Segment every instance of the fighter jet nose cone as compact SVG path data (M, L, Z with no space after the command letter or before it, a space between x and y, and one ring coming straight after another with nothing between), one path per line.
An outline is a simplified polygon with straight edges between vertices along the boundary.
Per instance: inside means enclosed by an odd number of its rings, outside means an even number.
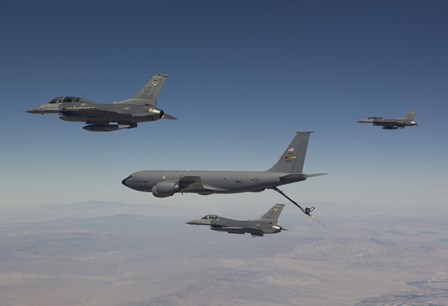
M199 225L203 224L204 225L210 225L208 224L203 223L205 222L200 222L203 220L194 219L196 220L192 220L185 223L191 225Z
M25 111L28 113L36 114L40 113L40 110L38 108L32 108Z

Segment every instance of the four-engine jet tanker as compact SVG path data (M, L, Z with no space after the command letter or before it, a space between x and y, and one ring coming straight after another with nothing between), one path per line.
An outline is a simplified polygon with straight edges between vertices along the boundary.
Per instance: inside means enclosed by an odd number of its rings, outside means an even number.
M275 204L271 209L264 214L261 218L244 221L230 219L211 214L207 215L200 219L193 220L185 223L193 225L206 225L210 226L210 229L216 231L222 231L231 234L242 234L249 233L253 236L262 236L265 234L272 234L281 232L282 230L286 230L277 224L279 215L280 215L285 204Z
M27 112L35 114L45 114L54 113L58 114L61 120L76 122L84 122L88 125L82 127L89 131L94 131L107 132L122 129L136 128L139 122L155 121L161 119L177 119L167 114L162 110L156 107L158 102L157 98L168 75L159 74L153 76L133 98L115 102L111 104L98 104L84 98L68 96L54 98L49 103L27 110Z
M178 170L151 170L136 172L130 175L122 181L122 184L132 189L146 192L150 192L156 197L162 198L171 196L177 193L197 193L202 195L250 192L260 192L266 189L273 189L285 196L277 187L278 186L306 180L307 178L325 174L326 173L308 174L303 173L304 162L309 139L311 132L298 132L290 144L286 149L274 166L266 171L200 171ZM302 209L297 203L287 198L309 215L310 210Z
M371 117L366 118L368 119L359 120L358 123L370 123L374 125L375 126L382 126L383 129L392 130L406 127L411 126L416 126L417 124L414 120L417 110L413 109L415 110L410 111L406 116L402 118L390 119L386 119L382 117L373 116Z

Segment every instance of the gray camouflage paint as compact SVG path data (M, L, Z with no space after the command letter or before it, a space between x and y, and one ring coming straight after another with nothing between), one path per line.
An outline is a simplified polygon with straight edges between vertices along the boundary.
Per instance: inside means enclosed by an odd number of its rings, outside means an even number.
M58 114L61 120L73 122L84 122L88 125L82 127L89 131L96 131L105 132L123 129L135 128L141 122L155 121L161 119L177 119L167 114L162 110L156 107L158 102L157 98L168 76L163 74L159 74L153 76L139 91L133 98L120 101L109 104L99 104L83 98L77 97L59 97L55 98L46 104L27 110L28 113L37 114Z

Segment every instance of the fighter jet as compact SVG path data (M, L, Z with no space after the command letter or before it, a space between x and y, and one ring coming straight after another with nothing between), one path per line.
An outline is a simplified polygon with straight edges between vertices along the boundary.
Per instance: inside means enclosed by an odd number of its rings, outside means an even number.
M302 172L309 139L311 132L298 132L290 144L285 150L274 166L266 171L201 171L179 170L148 170L133 173L123 180L122 184L134 190L146 192L152 192L153 196L161 198L172 196L176 193L197 193L202 195L239 193L246 192L260 192L266 189L272 189L280 193L297 206L305 213L309 215L313 208L303 208L298 204L286 196L277 186L303 181L308 178L325 174L327 173L306 174Z
M167 114L162 110L156 107L158 102L157 98L168 75L160 74L153 76L133 98L115 102L111 104L99 104L83 98L68 96L59 97L52 99L49 103L27 110L28 113L37 114L59 114L60 120L75 122L85 122L87 125L82 128L89 131L106 132L134 128L141 122L154 121L161 119L177 119Z
M276 204L260 218L245 221L229 219L212 214L207 215L200 219L193 220L185 223L192 225L209 225L211 230L226 232L230 234L242 234L249 233L253 236L262 236L265 234L272 234L281 232L282 230L286 230L277 224L279 215L280 215L285 204Z
M414 126L418 125L414 120L417 110L413 109L415 110L410 111L404 118L392 119L387 119L380 117L374 116L358 121L358 123L371 123L375 126L382 126L383 129L392 130L402 128L409 126Z

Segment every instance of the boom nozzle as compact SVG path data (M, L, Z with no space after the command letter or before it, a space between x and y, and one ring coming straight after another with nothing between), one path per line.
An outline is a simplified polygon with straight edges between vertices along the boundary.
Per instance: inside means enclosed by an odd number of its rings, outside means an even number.
M315 207L306 207L304 208L301 206L296 202L289 197L279 189L276 187L273 188L273 189L282 195L299 208L303 213L307 215L313 219L321 225L324 226L324 224L322 223L316 218L312 215L311 216L311 212L315 210Z

